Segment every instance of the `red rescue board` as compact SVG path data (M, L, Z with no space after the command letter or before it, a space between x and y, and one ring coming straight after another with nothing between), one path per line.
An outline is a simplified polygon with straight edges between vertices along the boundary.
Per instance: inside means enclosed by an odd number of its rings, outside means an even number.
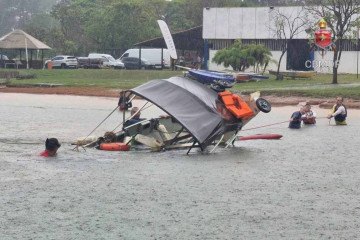
M279 134L257 134L255 135L244 136L240 136L239 135L238 140L242 141L247 140L253 140L264 139L266 140L279 139L283 136Z

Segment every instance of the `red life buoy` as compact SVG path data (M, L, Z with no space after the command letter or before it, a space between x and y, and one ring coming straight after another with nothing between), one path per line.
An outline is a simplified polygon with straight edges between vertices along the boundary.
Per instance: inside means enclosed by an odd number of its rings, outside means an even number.
M111 143L101 143L100 146L100 150L111 151L128 151L130 150L130 146L124 143L120 142L115 142Z

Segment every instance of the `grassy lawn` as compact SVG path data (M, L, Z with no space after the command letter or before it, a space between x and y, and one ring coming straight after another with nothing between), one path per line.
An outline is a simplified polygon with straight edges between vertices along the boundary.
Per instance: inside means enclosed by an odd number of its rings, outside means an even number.
M342 74L338 75L338 84L331 84L332 80L332 74L317 74L316 76L310 79L294 79L275 80L275 77L271 76L269 80L267 80L256 82L249 82L241 84L237 84L234 88L239 92L248 93L256 91L260 91L264 94L272 94L280 96L295 96L322 97L335 97L339 95L356 99L360 99L360 79L357 79L356 74Z
M35 74L37 78L31 79L16 80L16 79L11 80L11 84L16 85L47 83L52 84L60 84L71 87L92 87L115 88L127 89L135 87L153 79L163 79L178 75L182 75L182 71L176 72L171 71L149 70L125 70L103 69L54 69L52 70L21 70L19 74Z
M53 84L60 84L71 87L98 87L120 89L127 89L135 87L153 79L165 79L174 76L183 76L183 71L155 70L124 70L102 69L97 70L93 69L77 69L71 70L54 69L52 70L20 70L20 74L24 75L31 74L36 75L36 78L19 80L14 79L10 80L12 85L27 85L44 83ZM244 93L256 91L260 91L264 94L274 94L284 96L292 96L296 95L314 97L333 97L339 95L356 99L360 99L360 81L355 74L342 74L338 75L338 85L331 84L332 78L332 74L319 74L311 79L294 79L275 80L275 76L270 76L270 79L257 82L249 82L236 84L232 89Z

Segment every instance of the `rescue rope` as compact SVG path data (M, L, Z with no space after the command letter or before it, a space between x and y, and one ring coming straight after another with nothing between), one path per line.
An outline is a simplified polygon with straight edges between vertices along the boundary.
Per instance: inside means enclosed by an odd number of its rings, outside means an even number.
M284 121L271 124L263 125L251 128L246 129L244 130L242 129L231 137L226 143L225 149L226 147L227 149L229 145L232 144L235 139L240 135L237 135L241 132L247 131L260 128L276 125L277 125L289 122L291 120L286 120L288 121Z
M271 126L285 123L289 122L291 120L286 120L288 121L284 121L271 124L263 125L251 128L245 129L243 130L242 128L239 132L247 131L260 128Z
M104 119L90 132L85 138L80 141L83 142L97 129L97 128L111 116L115 111L116 109L117 111L118 107L117 105L105 118L106 119ZM78 142L74 148L73 150L76 150L74 149L78 150L78 147L82 145L78 143L80 142Z
M227 141L227 144L225 148L227 148L236 138L237 137L238 137L240 132L241 132L257 129L266 127L270 126L277 125L290 122L290 120L286 120L288 121L284 121L270 124L258 126L251 128L238 130L240 131L232 137ZM324 119L328 117L318 117L320 118L315 118L318 119ZM330 123L331 118L329 121L329 125Z
M258 126L256 127L245 129L243 130L243 129L239 131L245 131L256 129L270 126L275 125L281 124L284 123L290 122L290 120L286 120L288 121L284 121L271 124ZM318 117L320 118L315 118L318 119L324 119L328 117Z
M99 126L115 112L115 110L117 110L119 106L115 106L117 107L103 120L83 139L79 142L76 145L73 149L74 151L76 148L77 152L80 145L81 146L83 145L79 143L82 142L84 142ZM142 110L144 110L152 106L153 104L145 108L144 108L147 104L149 102L146 102L141 108L132 115L125 120L125 121L131 118L136 115L136 114ZM125 122L123 122L121 123L115 127L115 129L111 132L113 132L120 126Z

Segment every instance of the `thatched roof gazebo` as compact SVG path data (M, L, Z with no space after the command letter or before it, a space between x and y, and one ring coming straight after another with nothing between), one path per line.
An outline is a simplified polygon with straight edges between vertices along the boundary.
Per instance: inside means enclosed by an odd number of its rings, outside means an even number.
M39 40L33 37L25 32L21 30L15 30L0 38L0 50L2 49L6 49L19 50L20 52L20 60L21 62L22 52L24 50L26 54L26 64L28 67L28 51L30 51L30 67L35 67L33 64L32 55L34 50L41 50L42 55L41 66L39 67L42 67L43 59L43 50L50 50L51 48L47 45ZM38 65L40 64L35 64ZM40 66L35 66L38 67Z

